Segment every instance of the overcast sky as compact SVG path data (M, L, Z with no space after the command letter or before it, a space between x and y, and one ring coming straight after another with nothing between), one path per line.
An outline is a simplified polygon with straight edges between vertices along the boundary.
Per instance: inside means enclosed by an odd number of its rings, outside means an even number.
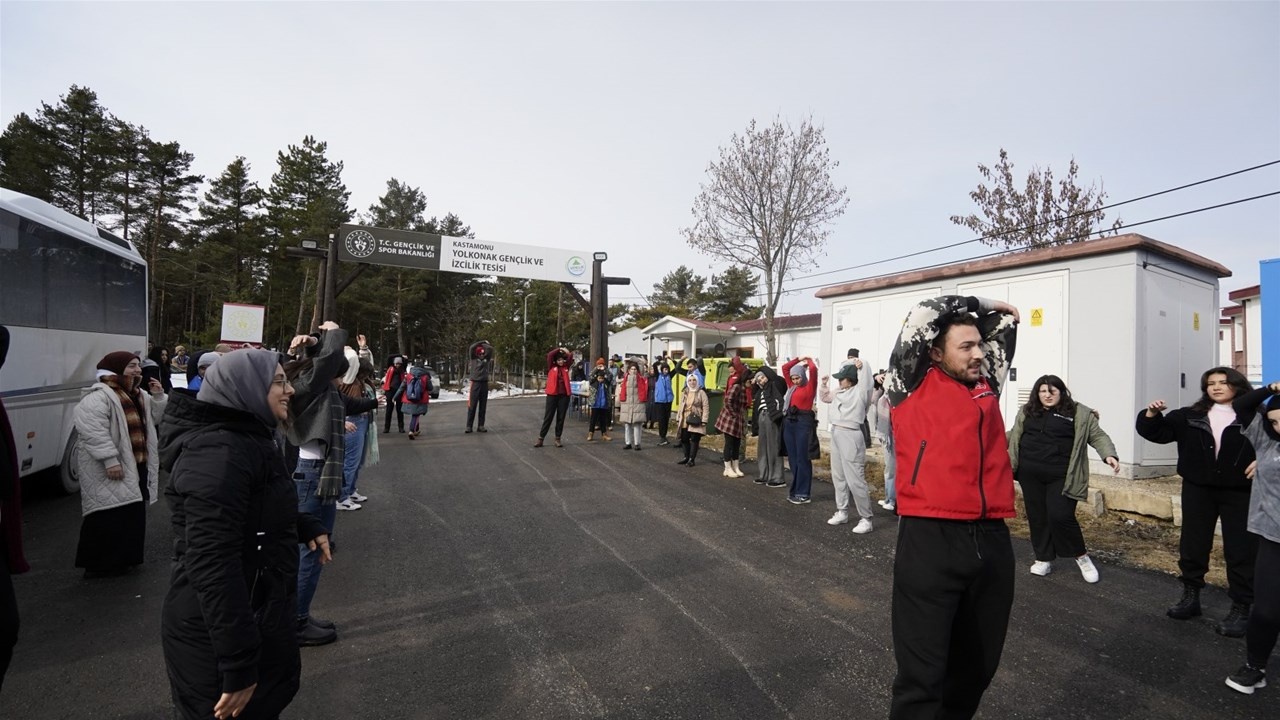
M813 287L992 252L980 243L874 267L847 268L972 238L947 218L971 212L978 162L993 164L1004 146L1019 172L1038 164L1063 174L1074 156L1086 181L1101 180L1113 203L1280 158L1280 3L456 3L217 2L71 3L3 1L0 5L0 122L55 101L73 84L92 88L108 111L196 154L195 171L216 177L237 154L248 158L258 183L268 186L278 151L310 134L329 144L329 158L343 162L353 208L367 211L392 176L424 190L431 214L457 213L484 240L609 252L608 274L629 276L643 293L679 263L709 276L727 264L691 250L680 236L710 159L752 120L813 118L822 126L851 201L815 271L840 271L791 281L781 312L817 312ZM1229 266L1222 293L1257 283L1259 259L1280 257L1280 195L1228 208L1134 228L1138 232ZM1280 165L1111 211L1131 223L1280 189ZM639 301L634 288L612 288L611 300Z

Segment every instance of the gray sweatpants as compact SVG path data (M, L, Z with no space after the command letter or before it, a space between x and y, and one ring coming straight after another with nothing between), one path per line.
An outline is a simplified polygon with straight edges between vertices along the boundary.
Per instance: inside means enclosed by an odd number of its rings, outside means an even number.
M847 511L849 506L849 497L852 492L858 515L863 518L872 518L871 501L865 477L866 448L861 429L832 426L832 439L831 465L837 509L841 511Z

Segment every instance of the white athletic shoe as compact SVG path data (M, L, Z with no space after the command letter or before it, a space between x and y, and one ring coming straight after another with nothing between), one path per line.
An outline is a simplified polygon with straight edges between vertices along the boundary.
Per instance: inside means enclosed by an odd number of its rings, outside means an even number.
M368 497L356 492L350 496L350 500L351 500L357 503L363 503L367 501Z
M1089 583L1095 583L1099 582L1100 577L1097 569L1089 556L1086 554L1075 559L1085 581Z
M349 498L348 500L337 502L336 505L337 510L346 511L352 511L360 509L362 506Z
M1030 573L1039 576L1046 576L1052 572L1052 563L1047 561L1037 561L1030 567Z
M827 521L829 525L835 525L846 524L849 520L849 516L847 511L838 511Z
M873 528L871 520L867 518L861 518L856 526L852 530L853 533L858 534L863 534L870 533Z

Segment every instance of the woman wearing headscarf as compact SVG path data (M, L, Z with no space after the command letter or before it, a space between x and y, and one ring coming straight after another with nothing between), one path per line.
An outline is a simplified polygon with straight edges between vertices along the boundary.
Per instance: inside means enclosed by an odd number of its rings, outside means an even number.
M812 479L811 436L816 428L816 418L814 410L818 372L816 364L811 358L805 357L791 360L783 365L783 373L789 385L784 400L783 433L792 472L792 481L788 501L794 504L809 504Z
M171 475L164 494L171 508L174 533L174 569L162 612L162 643L174 704L181 718L277 718L299 689L300 663L295 617L300 542L317 553L322 564L330 560L328 531L317 517L297 513L297 493L284 463L281 446L293 391L277 354L266 350L239 350L227 354L211 367L197 396L175 395L163 423L162 462Z
M739 457L746 426L746 417L748 404L747 381L750 372L738 357L733 357L732 362L733 374L727 382L721 410L716 420L715 426L724 436L724 449L723 456L725 477L737 478L746 475L739 469Z
M753 432L757 437L757 457L758 477L753 481L757 484L765 484L770 487L786 487L784 464L782 458L786 454L782 436L783 404L787 386L771 367L762 366L754 376L753 383L756 387L755 399L751 421Z
M84 569L86 579L121 574L142 563L146 524L145 507L157 500L158 470L156 429L167 401L159 381L152 380L146 393L141 388L141 359L134 353L119 351L105 355L97 364L98 380L76 407L73 416L78 439L73 452L81 487L82 522L75 566Z
M681 446L684 450L684 457L676 463L694 467L701 440L706 432L706 421L710 407L707 394L702 388L698 374L691 372L687 375L685 388L681 395L680 405L677 417L677 428L681 435Z

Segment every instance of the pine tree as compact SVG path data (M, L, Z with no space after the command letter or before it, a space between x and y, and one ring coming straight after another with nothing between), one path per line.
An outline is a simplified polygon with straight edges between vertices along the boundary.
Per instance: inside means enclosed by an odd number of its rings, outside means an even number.
M249 180L250 165L243 156L238 156L226 168L220 176L212 181L199 206L200 218L198 225L205 231L204 242L221 262L214 261L223 269L228 301L241 302L252 300L266 270L266 243L262 234L261 207L266 195L257 184Z
M740 266L733 266L720 275L712 275L704 294L705 302L703 319L718 322L758 318L763 307L750 304L757 291L759 278L748 268Z
M0 136L0 187L23 193L52 203L55 187L54 172L53 139L47 128L26 113L18 113Z
M147 160L147 152L150 141L149 135L145 128L111 117L112 159L111 173L106 183L107 205L113 217L108 220L107 225L116 230L126 239L136 236L138 227L146 221L146 210L142 196L141 179Z
M114 165L112 128L109 116L92 90L73 85L54 107L43 102L36 121L44 127L51 140L53 193L51 203L92 222L99 214L110 213L105 186Z
M164 277L165 271L159 262L161 248L172 247L183 235L198 185L203 181L203 177L189 172L194 156L182 150L178 142L161 143L148 140L145 145L145 153L138 184L140 205L146 212L145 224L136 244L152 269L152 274ZM153 335L159 331L159 306L156 302L155 284L150 288L152 313L151 331Z
M277 168L267 193L267 227L272 255L269 274L267 323L269 337L275 337L282 346L291 335L304 329L306 308L311 306L313 321L319 313L318 307L305 296L308 290L317 286L312 277L318 278L317 263L309 262L306 268L298 261L284 256L283 248L299 246L303 239L317 240L324 244L331 233L353 217L348 205L350 194L341 179L343 163L330 161L326 156L327 144L307 135L300 145L292 145L277 154ZM293 322L287 308L298 307L297 322Z

